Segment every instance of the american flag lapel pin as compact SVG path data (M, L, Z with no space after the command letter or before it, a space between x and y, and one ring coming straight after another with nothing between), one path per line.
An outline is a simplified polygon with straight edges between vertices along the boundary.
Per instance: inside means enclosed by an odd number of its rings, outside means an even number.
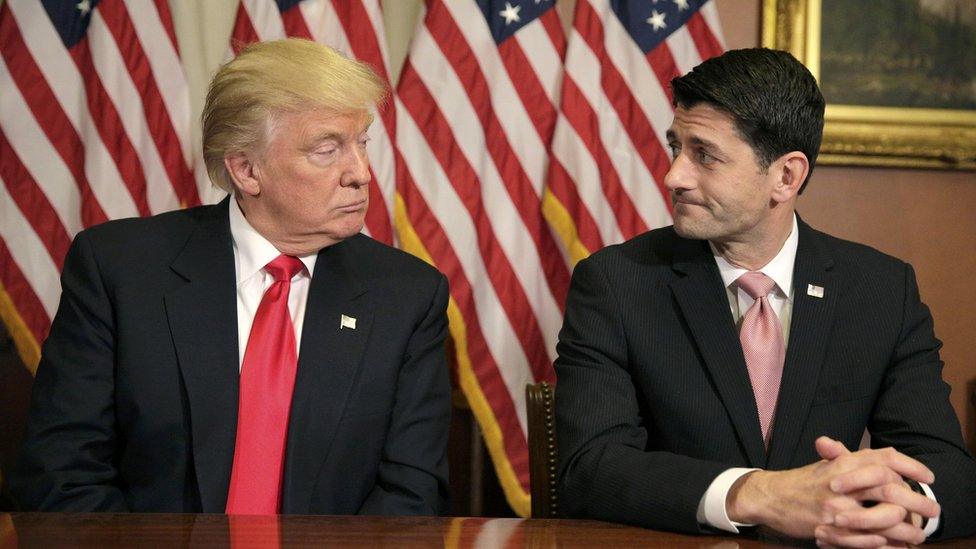
M818 298L823 298L824 294L824 289L823 287L811 284L808 284L807 291L807 295Z
M356 329L356 318L352 317L342 314L340 321L340 329L348 328L354 330Z

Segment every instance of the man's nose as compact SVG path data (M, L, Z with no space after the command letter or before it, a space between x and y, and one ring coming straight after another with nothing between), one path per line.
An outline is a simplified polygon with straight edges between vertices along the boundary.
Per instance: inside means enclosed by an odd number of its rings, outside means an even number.
M346 173L343 175L342 184L346 186L360 186L368 184L371 178L367 151L362 147L357 146L352 148L352 152L348 156Z
M664 184L667 189L672 192L680 191L689 188L690 179L688 175L688 170L690 162L680 152L673 160L669 169L664 178Z

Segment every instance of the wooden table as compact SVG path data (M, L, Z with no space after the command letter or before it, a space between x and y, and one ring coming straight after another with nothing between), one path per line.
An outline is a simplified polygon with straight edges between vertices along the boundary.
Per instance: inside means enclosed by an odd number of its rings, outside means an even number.
M289 516L273 517L229 517L222 515L19 513L0 515L0 549L13 549L17 547L236 547L456 547L658 547L727 549L782 546L776 543L743 537L687 536L595 521L563 520L468 518ZM949 547L973 547L976 539L939 544Z

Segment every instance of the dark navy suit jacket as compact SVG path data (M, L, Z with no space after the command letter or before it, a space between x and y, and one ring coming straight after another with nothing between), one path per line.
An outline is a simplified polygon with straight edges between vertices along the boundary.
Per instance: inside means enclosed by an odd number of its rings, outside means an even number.
M721 277L707 242L682 239L671 227L655 230L594 254L575 268L558 345L556 403L562 505L569 515L629 523L659 529L702 532L695 515L702 495L718 474L733 466L783 470L818 461L813 441L824 434L856 449L866 427L872 433L872 447L894 447L926 464L937 476L932 488L943 509L940 537L954 537L976 531L976 464L965 448L958 420L949 401L931 315L919 298L914 272L908 264L869 248L817 232L801 221L793 282L794 303L785 365L768 454L764 447L755 402L735 324ZM808 284L824 288L823 297L808 295Z
M33 391L26 445L10 487L24 509L89 511L224 512L235 444L239 382L234 256L226 200L221 203L147 218L112 221L78 234L63 267L61 304L44 347ZM450 413L450 391L444 346L448 292L446 277L421 261L360 234L320 251L310 286L288 432L282 506L283 513L435 515L446 510L447 468L445 455ZM340 329L341 314L356 318L356 329Z

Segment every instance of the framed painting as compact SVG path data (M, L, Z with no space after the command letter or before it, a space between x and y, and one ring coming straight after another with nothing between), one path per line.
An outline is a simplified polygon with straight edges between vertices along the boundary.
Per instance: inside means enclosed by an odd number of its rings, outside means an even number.
M976 3L971 0L881 0L866 2L843 0L763 0L762 45L788 51L807 66L819 82L827 103L824 138L819 159L820 164L957 169L976 170Z

